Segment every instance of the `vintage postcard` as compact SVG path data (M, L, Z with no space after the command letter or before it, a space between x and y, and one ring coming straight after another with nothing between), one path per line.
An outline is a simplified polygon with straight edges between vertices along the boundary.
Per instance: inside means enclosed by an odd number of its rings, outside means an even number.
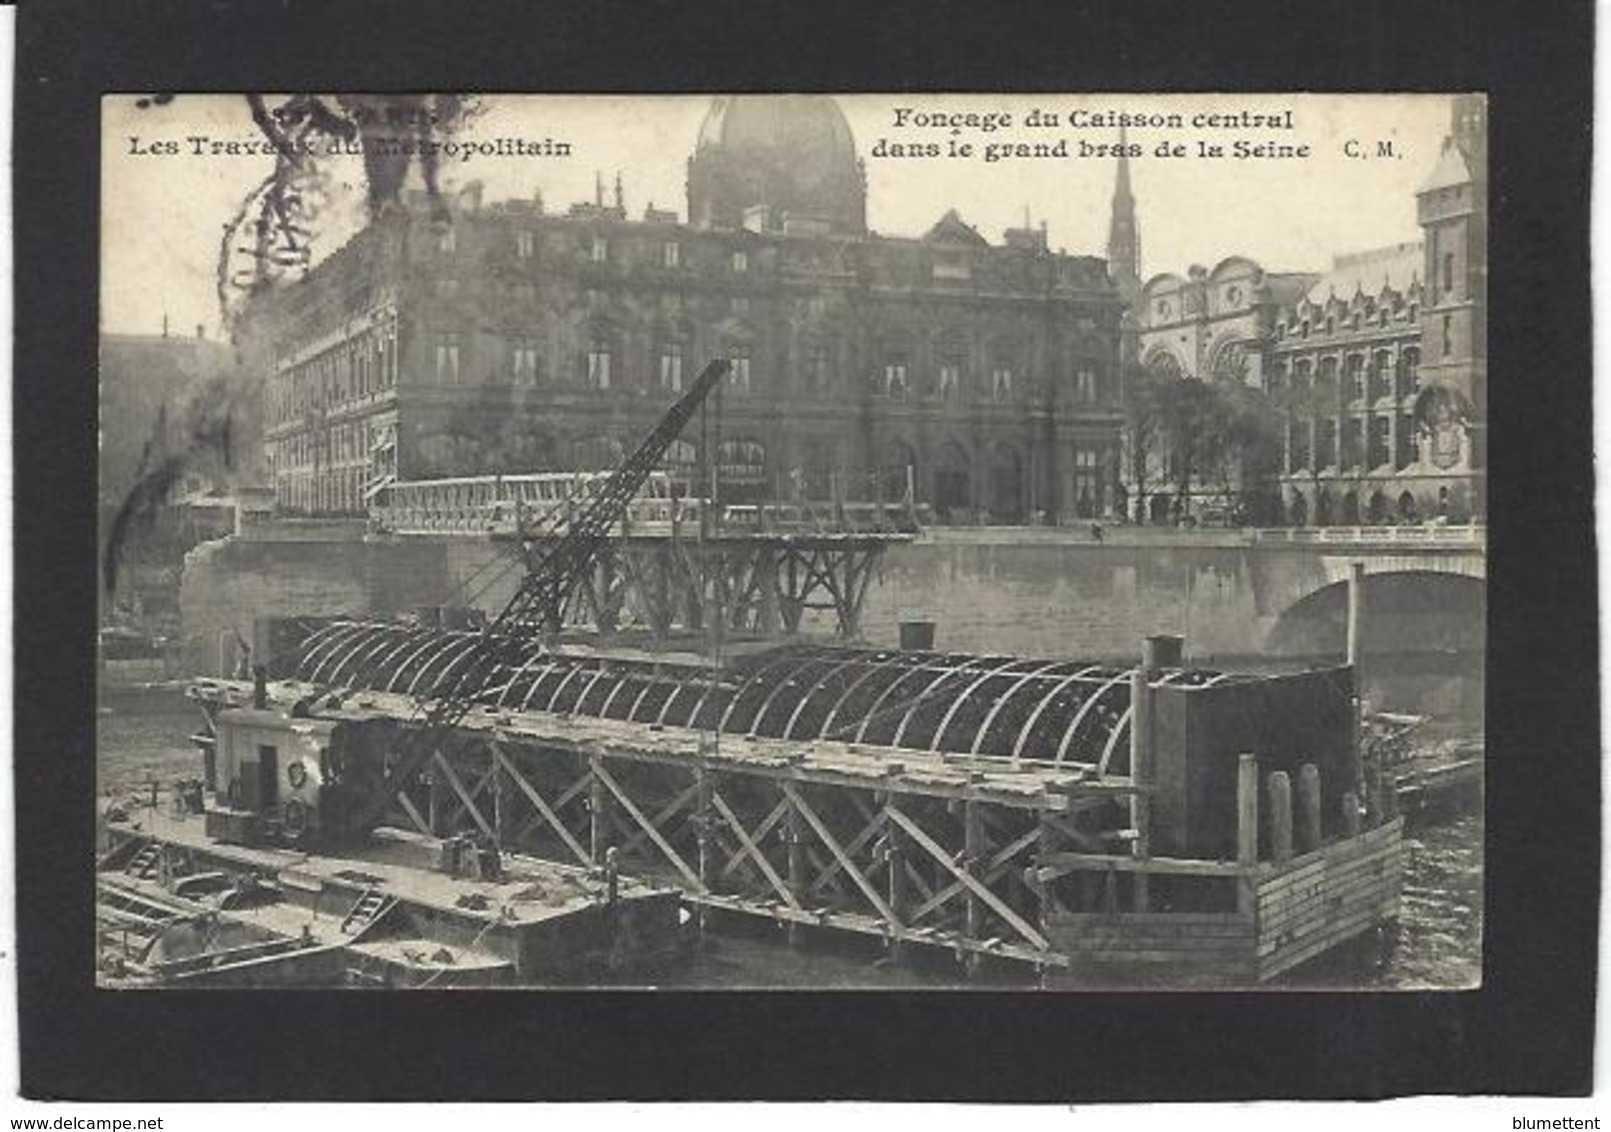
M1487 104L1483 94L179 95L103 98L96 918L100 987L1145 989L1472 988L1482 976L1488 194Z

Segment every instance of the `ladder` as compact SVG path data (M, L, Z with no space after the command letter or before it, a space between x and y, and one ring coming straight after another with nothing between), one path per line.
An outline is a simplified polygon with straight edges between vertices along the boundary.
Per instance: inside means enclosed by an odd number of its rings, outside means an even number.
M150 842L142 847L131 859L124 869L125 874L138 879L151 879L159 870L162 857L162 848L158 843Z
M341 933L349 935L360 935L388 909L392 901L388 896L375 888L369 888L359 898L343 920L340 927Z

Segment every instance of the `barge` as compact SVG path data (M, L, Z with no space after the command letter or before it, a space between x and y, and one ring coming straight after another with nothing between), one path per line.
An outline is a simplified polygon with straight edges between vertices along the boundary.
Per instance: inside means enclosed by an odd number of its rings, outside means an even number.
M1390 774L1360 758L1358 705L1349 667L1281 675L1241 675L1183 666L1178 638L1151 638L1137 667L778 641L734 649L720 667L700 657L594 645L537 645L507 662L424 765L401 781L385 774L422 715L420 691L471 651L474 633L337 620L309 627L281 671L252 681L197 679L189 690L204 719L194 739L202 778L179 793L183 806L148 807L109 827L102 904L147 899L151 917L234 924L202 962L176 943L128 948L108 979L264 983L313 977L356 985L538 985L587 980L647 984L688 933L731 915L773 921L795 942L809 931L876 937L895 958L911 947L949 951L967 973L986 963L1028 965L1050 986L1258 986L1396 923L1405 849ZM253 926L246 911L184 891L210 872L272 890L280 911ZM354 804L386 783L385 821L352 844L330 838ZM522 900L534 889L563 900Z

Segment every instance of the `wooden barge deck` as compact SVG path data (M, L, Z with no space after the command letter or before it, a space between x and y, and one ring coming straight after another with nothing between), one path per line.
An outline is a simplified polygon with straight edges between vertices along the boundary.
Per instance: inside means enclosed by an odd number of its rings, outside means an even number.
M124 822L107 824L97 875L105 985L273 985L482 986L515 985L651 964L677 946L680 914L675 890L641 881L518 856L503 857L498 875L479 878L444 871L457 844L396 830L378 830L374 843L338 856L220 842L200 816L154 806L133 811ZM264 898L235 903L218 897L244 891Z

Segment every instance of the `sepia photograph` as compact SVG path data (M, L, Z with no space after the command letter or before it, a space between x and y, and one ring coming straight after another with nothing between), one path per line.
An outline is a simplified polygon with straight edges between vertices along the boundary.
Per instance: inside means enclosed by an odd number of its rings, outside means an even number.
M951 991L1466 991L1483 985L1487 484L1488 104L1484 94L144 94L102 96L95 797L95 985L122 993L167 989Z

